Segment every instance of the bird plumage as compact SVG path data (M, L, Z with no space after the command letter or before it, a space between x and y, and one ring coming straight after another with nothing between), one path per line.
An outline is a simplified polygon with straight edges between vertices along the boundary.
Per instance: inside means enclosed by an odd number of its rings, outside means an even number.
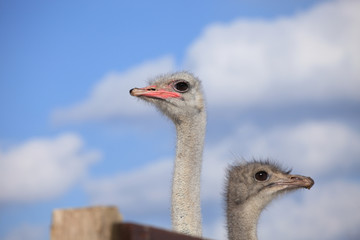
M310 178L299 175L292 175L289 170L285 170L278 165L267 161L252 161L231 166L228 170L227 178L226 193L225 192L227 221L228 237L231 240L257 240L257 223L262 210L274 199L278 196L284 193L301 188L306 188L310 189L315 182Z
M177 131L177 141L172 188L172 220L173 230L195 236L202 236L200 199L200 176L201 172L203 148L206 124L206 112L204 98L200 81L190 73L186 72L178 72L173 74L163 75L158 77L151 81L149 86L144 88L135 88L130 90L130 94L153 104L165 115L169 117L174 123Z

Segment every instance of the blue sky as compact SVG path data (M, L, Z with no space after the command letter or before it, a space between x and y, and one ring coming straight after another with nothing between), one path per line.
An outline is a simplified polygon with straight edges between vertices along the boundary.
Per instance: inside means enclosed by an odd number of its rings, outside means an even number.
M360 215L352 213L360 211L360 107L359 16L360 2L356 0L320 1L297 0L293 1L239 1L134 1L130 4L116 1L63 1L59 2L39 1L0 1L0 112L0 239L47 239L52 209L105 204L117 205L126 220L170 228L169 210L172 163L175 146L175 132L171 123L150 106L128 95L129 88L145 86L148 80L160 74L184 69L192 72L202 80L207 101L208 123L202 178L202 203L204 236L216 239L225 239L222 194L226 166L240 158L269 157L288 167L293 167L293 172L313 177L316 183L312 191L300 191L277 200L264 213L260 221L259 234L261 239L355 239L359 237Z

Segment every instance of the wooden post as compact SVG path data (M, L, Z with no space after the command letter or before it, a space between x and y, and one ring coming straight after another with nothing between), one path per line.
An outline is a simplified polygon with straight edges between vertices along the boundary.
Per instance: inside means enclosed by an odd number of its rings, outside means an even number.
M142 225L130 223L117 223L113 225L112 236L111 240L202 240L201 238L193 237L188 235L184 235L180 233L172 232L166 230L160 229L153 227Z
M51 240L201 240L201 238L192 237L187 235L144 225L129 223L121 223L122 218L116 207L110 206L99 206L97 207L93 207L70 209L59 209L53 211L51 231Z
M51 240L110 240L111 238L112 227L114 223L119 222L123 219L119 212L117 208L112 206L99 206L97 207L93 207L70 209L59 209L53 211L51 231Z

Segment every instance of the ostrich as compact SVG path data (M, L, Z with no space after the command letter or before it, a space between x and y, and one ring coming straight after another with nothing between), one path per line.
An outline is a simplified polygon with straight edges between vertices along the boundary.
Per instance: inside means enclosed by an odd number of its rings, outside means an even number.
M178 72L161 76L150 82L150 86L143 88L134 88L130 90L130 94L153 104L164 114L172 120L176 128L177 136L176 156L175 160L172 185L172 202L171 206L172 224L174 230L186 234L200 237L202 234L201 219L200 196L200 177L202 161L203 145L205 135L206 121L206 115L204 99L201 84L199 80L191 74L187 72Z
M291 175L289 171L282 170L279 166L268 161L254 161L236 165L230 167L227 175L226 198L227 225L228 233L229 240L257 240L257 223L261 212L274 198L283 193L301 188L305 188L309 189L313 186L314 182L310 177L295 175Z

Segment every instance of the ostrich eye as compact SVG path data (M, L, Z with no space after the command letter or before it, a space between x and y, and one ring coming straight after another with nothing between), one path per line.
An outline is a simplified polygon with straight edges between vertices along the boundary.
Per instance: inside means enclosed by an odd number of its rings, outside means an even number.
M185 81L178 81L176 82L175 82L173 86L175 88L173 89L179 92L185 92L189 90L189 83Z
M269 177L267 172L263 171L260 171L255 174L255 179L259 181L264 181L268 180L268 176Z

